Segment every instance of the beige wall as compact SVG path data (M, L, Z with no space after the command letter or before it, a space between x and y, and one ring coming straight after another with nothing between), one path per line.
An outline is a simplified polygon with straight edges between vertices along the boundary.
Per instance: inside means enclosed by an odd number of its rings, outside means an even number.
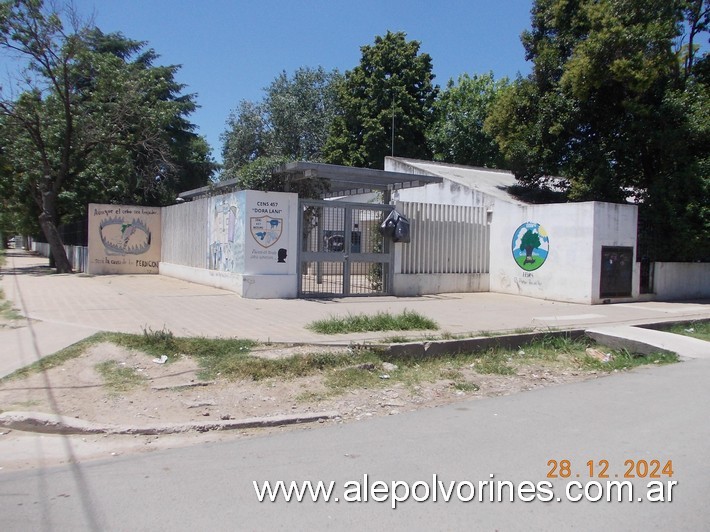
M88 274L157 274L161 255L161 209L157 207L147 207L120 205L89 204Z

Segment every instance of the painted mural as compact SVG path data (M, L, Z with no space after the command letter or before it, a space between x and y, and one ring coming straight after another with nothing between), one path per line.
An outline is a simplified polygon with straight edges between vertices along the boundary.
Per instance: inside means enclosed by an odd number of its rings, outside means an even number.
M244 194L232 193L210 198L209 213L209 269L230 272L242 272L244 267L244 229L243 224L244 214Z
M274 245L281 237L283 230L283 218L274 218L265 215L263 216L250 218L250 230L253 237L258 245L264 248L268 248Z
M549 237L546 231L540 224L532 222L526 222L518 227L514 232L511 245L513 257L519 267L528 272L536 270L542 266L547 259L549 252Z
M90 204L88 213L89 217L89 242L88 272L94 274L144 273L157 274L160 260L161 213L159 207L147 207L120 205Z
M248 229L246 241L245 272L256 274L276 274L295 273L295 262L289 259L289 252L291 236L289 231L295 228L295 222L291 219L292 213L291 203L297 200L293 194L270 192L247 191L246 202L246 222Z

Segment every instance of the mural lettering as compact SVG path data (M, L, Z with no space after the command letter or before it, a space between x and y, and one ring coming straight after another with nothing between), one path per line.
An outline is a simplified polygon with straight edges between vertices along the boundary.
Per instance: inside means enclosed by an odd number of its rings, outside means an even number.
M160 208L151 207L89 204L89 273L99 274L132 273L158 273L160 258L160 223L161 213Z

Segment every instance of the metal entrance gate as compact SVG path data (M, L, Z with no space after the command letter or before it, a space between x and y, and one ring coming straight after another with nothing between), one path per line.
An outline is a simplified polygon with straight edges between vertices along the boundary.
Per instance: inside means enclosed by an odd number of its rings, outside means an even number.
M393 263L391 250L394 246L378 232L379 226L393 207L388 205L359 204L334 201L300 200L299 205L299 297L332 297L382 295L390 293Z

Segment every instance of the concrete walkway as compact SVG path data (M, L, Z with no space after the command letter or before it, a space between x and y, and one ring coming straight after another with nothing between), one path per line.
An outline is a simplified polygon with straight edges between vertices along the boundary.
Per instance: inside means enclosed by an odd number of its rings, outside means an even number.
M622 325L620 326L611 326L587 329L586 334L598 342L612 348L625 349L635 353L649 354L660 351L676 353L685 359L698 358L710 359L710 343L696 338L673 334L667 332L646 328Z
M383 341L394 333L372 333L325 336L306 329L306 325L316 320L351 314L399 313L405 310L416 311L436 321L441 328L428 334L472 334L486 332L546 331L552 329L603 329L609 326L627 326L662 322L710 319L710 301L684 302L649 302L593 306L540 300L516 296L491 293L464 293L414 297L377 297L324 300L262 300L244 299L231 292L156 275L92 276L81 274L52 276L46 259L20 251L8 250L0 281L6 297L26 318L18 328L0 328L0 377L99 331L139 333L147 329L159 330L165 328L180 336L235 337L274 342L326 344ZM425 333L407 333L410 338Z

